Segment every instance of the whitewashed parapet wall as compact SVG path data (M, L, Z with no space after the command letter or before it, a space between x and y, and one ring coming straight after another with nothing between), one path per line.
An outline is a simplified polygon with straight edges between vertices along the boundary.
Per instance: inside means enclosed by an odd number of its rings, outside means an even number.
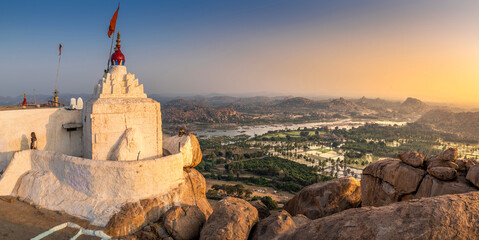
M143 90L143 85L140 85L133 74L128 73L125 66L114 65L99 81L94 90L95 97L88 100L84 107L83 113L84 157L93 159L104 160L129 161L157 158L163 154L162 149L162 136L161 107L159 103L147 97Z
M187 136L164 139L168 146L179 146L180 151L174 154L154 159L134 161L107 161L68 156L64 154L47 151L27 150L17 152L0 180L0 195L11 195L20 197L42 207L52 210L64 211L69 214L87 219L94 224L104 227L112 215L120 211L121 206L125 203L162 195L174 193L175 189L184 182L183 168L189 166L193 161L191 142ZM169 199L172 205L179 204L180 199Z
M16 151L29 149L31 140L30 133L35 131L37 138L37 148L41 150L45 150L58 152L73 156L82 156L82 150L83 146L82 139L82 130L78 129L74 131L68 131L62 127L63 124L76 123L81 123L82 114L81 110L69 110L54 108L42 108L38 109L28 109L0 111L0 171L4 171Z

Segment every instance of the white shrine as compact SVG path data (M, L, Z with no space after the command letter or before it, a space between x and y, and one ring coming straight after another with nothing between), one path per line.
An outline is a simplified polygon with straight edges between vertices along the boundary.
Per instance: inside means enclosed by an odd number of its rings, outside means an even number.
M106 160L129 161L154 158L162 155L161 107L159 103L147 97L143 90L143 85L136 79L134 74L128 73L126 67L124 66L125 58L120 49L120 34L118 34L116 50L111 59L112 66L99 81L94 90L94 98L89 99L86 103L83 112L83 156L92 159Z
M212 210L205 196L205 185L203 176L192 168L200 163L202 156L198 141L194 135L188 134L169 137L163 135L162 130L160 103L148 98L135 75L127 72L125 65L125 58L120 49L119 33L115 52L111 57L111 66L94 87L94 96L85 102L82 110L51 108L24 110L0 111L0 119L4 126L0 130L0 196L5 195L15 196L22 200L51 210L60 211L89 220L93 224L103 227L110 236L122 236L132 233L149 222L157 220L161 214L173 206L184 204L197 205L208 217ZM27 149L30 132L36 132L38 150ZM125 218L131 211L135 211L135 218Z

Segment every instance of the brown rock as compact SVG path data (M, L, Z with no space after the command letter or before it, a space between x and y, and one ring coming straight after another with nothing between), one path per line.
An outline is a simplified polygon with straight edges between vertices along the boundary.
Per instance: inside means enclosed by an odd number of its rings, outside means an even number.
M298 227L308 223L312 221L312 220L308 218L304 215L303 214L299 214L297 215L296 215L292 217L294 222L295 222L296 226Z
M374 177L369 175L362 175L361 182L362 206L381 206L390 204L396 202L401 201L402 194L397 193L393 186L379 178Z
M189 187L185 187L182 196L183 201L182 204L187 205L194 205L199 207L205 215L207 220L213 211L206 197L206 182L204 176L194 168L190 169L185 169L184 174L186 180L185 184Z
M293 219L290 214L286 211L282 210L283 211L276 212L259 222L255 230L251 239L253 240L272 239L275 237L288 230L297 227Z
M165 230L176 240L183 240L198 239L202 226L206 222L206 218L204 214L198 207L194 206L175 206L170 209L165 213L163 223Z
M259 218L262 219L266 218L266 217L270 216L270 212L267 206L260 200L258 200L250 202L252 206L253 206L258 210Z
M345 210L345 209L359 207L361 200L361 187L359 181L352 177L345 177L311 185L304 188L284 205L283 209L287 211L292 215L303 214L309 218L314 219L322 217Z
M458 152L456 148L449 148L439 155L439 158L445 161L448 161L455 162L457 158Z
M245 200L229 197L228 197L219 201L210 217L204 226L200 234L200 240L229 240L247 240L252 228L258 221L258 210Z
M425 167L426 165L427 169L435 167L447 167L452 168L458 170L459 168L459 166L453 162L451 161L442 160L440 156L432 156L428 158L427 158L425 162Z
M138 232L134 235L138 238L136 239L147 240L157 240L158 238L158 237L155 233L147 231L143 231L143 230Z
M104 232L111 237L125 236L134 232L146 224L145 221L145 214L142 207L139 202L133 202L131 203L127 203L123 205L120 211L111 218L105 228Z
M464 173L467 173L470 169L473 166L477 164L474 161L466 159L459 159L458 161L457 159L455 163L458 165L458 171L460 171Z
M190 134L187 136L189 136L191 143L193 151L193 161L191 165L187 166L184 167L188 168L192 168L196 166L201 162L202 158L202 153L199 142L194 134Z
M365 168L361 179L362 199L362 206L380 206L389 204L395 202L400 201L403 196L416 192L417 189L423 178L426 173L423 169L412 167L396 159L387 159L372 163Z
M465 177L460 175L455 179L451 181L442 181L430 175L426 175L421 183L417 192L413 198L431 197L449 194L456 194L465 193L473 191L477 191L477 189L465 179Z
M147 199L144 199L137 202L125 203L119 212L113 215L105 227L104 232L110 236L115 238L125 236L133 233L149 223L158 221L162 215L174 205L195 205L203 212L206 218L211 214L212 209L205 196L206 188L206 183L204 177L196 169L185 169L184 173L185 181L176 188L164 195Z
M403 162L411 166L416 167L420 167L423 165L424 157L423 155L415 151L407 151L409 152L405 152L398 155L398 158Z
M471 167L467 173L466 179L477 187L479 187L479 165L475 165Z
M0 200L10 203L12 203L16 201L17 199L16 197L12 196L0 196Z
M457 172L455 169L447 167L431 167L433 168L428 168L427 172L431 175L441 180L451 180L457 177Z
M275 239L284 240L288 239L303 240L329 239L344 240L367 239L375 240L384 239L414 239L418 240L439 239L476 239L479 234L479 192L454 195L449 195L397 203L381 207L366 207L351 209L329 216L315 220L310 223L288 231Z

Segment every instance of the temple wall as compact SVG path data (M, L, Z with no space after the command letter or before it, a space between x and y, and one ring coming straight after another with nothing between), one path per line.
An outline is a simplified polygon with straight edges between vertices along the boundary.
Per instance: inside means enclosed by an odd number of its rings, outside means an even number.
M160 104L152 99L146 98L95 98L87 101L84 110L83 128L84 140L84 157L93 159L104 160L113 160L126 161L148 159L156 158L162 155L162 144L161 113Z
M189 136L165 138L165 143L169 146L177 146L180 151L170 155L153 159L134 161L113 161L95 160L70 156L56 152L36 150L27 150L16 152L6 170L0 178L0 195L10 195L17 196L45 208L52 210L64 211L72 215L84 218L95 224L103 226L107 223L111 216L120 211L121 206L125 203L168 194L175 197L164 201L173 203L180 202L178 187L185 184L185 179L183 168L191 165L195 156L191 154L194 150Z
M35 131L37 138L37 146L39 150L43 150L59 152L73 156L82 156L82 151L83 147L82 140L82 130L68 131L62 128L62 124L71 123L80 123L82 114L81 110L67 110L55 108L40 108L36 109L28 109L0 111L0 171L4 171L16 151L29 149L31 140L30 133Z
M100 200L115 199L120 201L141 199L157 195L166 192L173 186L183 181L183 157L181 153L151 160L131 161L124 162L96 160L70 156L64 154L47 151L26 150L17 153L6 170L0 182L0 195L10 195L14 189L14 187L23 174L29 171L52 172L55 177L60 183L69 187L90 197Z

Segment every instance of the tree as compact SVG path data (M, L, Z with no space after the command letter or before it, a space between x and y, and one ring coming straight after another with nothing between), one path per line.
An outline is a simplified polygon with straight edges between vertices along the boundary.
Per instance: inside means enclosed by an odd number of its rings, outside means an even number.
M267 209L273 210L278 208L278 206L276 202L277 201L275 201L269 196L265 196L261 198L261 202L267 206L269 208Z

